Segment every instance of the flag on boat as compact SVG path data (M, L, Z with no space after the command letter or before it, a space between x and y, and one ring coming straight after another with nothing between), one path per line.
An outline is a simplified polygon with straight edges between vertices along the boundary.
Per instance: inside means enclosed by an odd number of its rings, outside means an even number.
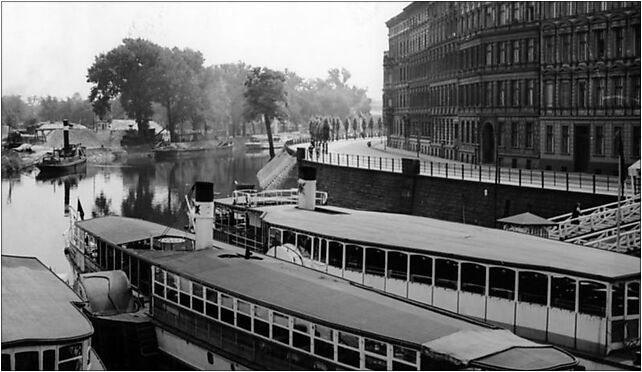
M81 203L79 199L77 199L77 208L79 215L82 221L83 219L84 221L84 211L82 207Z

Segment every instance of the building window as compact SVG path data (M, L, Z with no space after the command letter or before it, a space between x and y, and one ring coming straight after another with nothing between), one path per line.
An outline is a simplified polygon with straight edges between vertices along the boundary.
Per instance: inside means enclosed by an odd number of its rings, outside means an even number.
M596 78L598 79L594 79L595 93L595 95L594 106L600 108L604 106L605 84L605 79L601 78Z
M497 127L497 145L499 146L503 146L504 124L503 122L498 122Z
M577 104L578 108L582 108L582 109L587 107L587 96L586 81L584 80L578 80L577 83L578 88L577 91Z
M512 87L511 91L512 97L512 105L516 107L520 105L520 81L516 80L511 81Z
M605 58L606 54L605 35L605 34L604 30L596 30L595 32L596 48L596 57L601 59Z
M512 15L513 22L517 22L521 21L521 3L517 2L513 3L512 2L513 12L513 17Z
M500 25L504 25L507 24L507 13L506 8L507 4L501 4L500 7L500 12L499 16L500 20Z
M519 134L518 129L519 131L519 123L515 122L513 122L511 128L511 144L512 148L519 148Z
M486 46L486 66L491 66L492 64L492 55L493 53L492 48L492 43L488 43Z
M545 39L545 61L548 63L554 63L555 58L554 57L554 41L553 36L547 36Z
M595 152L594 150L595 155L603 155L604 153L604 137L603 126L599 125L595 127Z
M623 107L624 103L624 91L623 87L624 81L622 77L619 77L615 79L614 85L615 103L616 107Z
M570 146L569 125L565 125L561 127L562 132L561 151L564 155L569 153Z
M545 105L548 109L553 107L554 95L554 85L552 81L547 81L545 87Z
M513 42L513 63L518 64L516 63L520 63L520 41L518 40L514 41Z
M528 49L527 54L528 62L533 62L535 59L535 40L531 38L532 39L528 39Z
M503 107L504 107L506 102L505 99L505 82L503 81L499 81L498 84L498 106Z
M562 108L569 108L571 105L571 96L570 81L568 80L562 80L560 86L560 99Z
M525 128L525 147L531 149L529 148L533 148L533 141L534 143L533 136L533 123L529 122L527 122Z
M534 106L534 81L533 79L529 79L528 81L527 79L527 105L530 106Z
M554 151L554 141L553 126L551 125L547 125L546 128L546 152L549 153L553 153Z
M490 107L491 105L492 107L492 101L493 95L492 88L492 84L491 82L487 82L485 83L486 101L486 105Z
M577 33L578 42L578 46L577 57L579 61L586 61L587 59L587 49L588 45L587 38L587 32Z
M567 63L571 61L571 36L570 34L566 34L562 36L562 43L563 49L560 54L561 54L563 61L561 62L567 62Z
M612 155L614 157L619 157L620 151L620 146L619 146L621 142L617 138L622 135L622 127L618 126L614 126L613 128L612 143L612 150L613 148Z
M615 40L615 56L620 59L623 55L624 49L624 37L623 28L616 28L615 30L614 28Z
M506 42L500 42L499 45L499 63L501 64L505 64L506 62Z

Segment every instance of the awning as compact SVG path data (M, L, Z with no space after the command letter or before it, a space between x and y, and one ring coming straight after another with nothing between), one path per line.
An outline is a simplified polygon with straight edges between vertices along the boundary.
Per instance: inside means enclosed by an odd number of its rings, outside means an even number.
M534 342L517 336L506 329L489 329L480 331L461 331L423 344L422 351L430 357L446 360L457 365L471 367L475 366L485 369L499 369L520 370L524 369L545 370L556 369L571 366L577 364L577 360L572 355L551 346L543 345Z
M631 177L636 177L640 178L641 173L640 168L641 164L640 160L638 160L630 166L628 168L628 175Z
M497 222L514 225L525 226L552 226L557 224L546 219L528 212L496 220Z

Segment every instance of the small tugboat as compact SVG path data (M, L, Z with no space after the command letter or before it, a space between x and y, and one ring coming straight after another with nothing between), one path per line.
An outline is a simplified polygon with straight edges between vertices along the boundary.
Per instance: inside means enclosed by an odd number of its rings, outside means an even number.
M156 160L172 160L182 158L191 158L200 156L205 153L212 152L232 151L234 144L232 140L224 140L217 143L197 143L181 142L169 144L153 149L154 155Z
M2 255L2 370L104 370L104 366L92 347L91 340L94 330L90 322L81 311L82 301L67 284L43 265L37 258Z
M69 123L66 119L62 121L64 126L63 135L63 147L47 153L40 162L36 165L39 169L41 173L56 174L61 174L76 173L86 169L86 162L87 160L84 147L79 144L69 144Z

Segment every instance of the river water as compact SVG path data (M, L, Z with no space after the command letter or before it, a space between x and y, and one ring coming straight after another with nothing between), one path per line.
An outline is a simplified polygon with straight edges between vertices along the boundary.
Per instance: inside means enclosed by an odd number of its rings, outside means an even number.
M66 199L72 208L77 208L79 200L87 218L96 215L112 214L145 219L182 229L187 222L184 205L185 196L196 181L214 182L214 189L221 197L231 195L235 181L257 184L256 172L270 160L267 152L255 153L246 153L241 149L234 148L233 152L221 153L207 153L193 158L168 161L156 161L150 156L130 157L124 164L105 166L88 165L86 173L50 179L40 179L37 169L13 178L2 179L2 229L1 233L2 255L34 256L58 274L69 274L70 268L64 254L65 243L63 234L69 226L69 220L65 212Z

